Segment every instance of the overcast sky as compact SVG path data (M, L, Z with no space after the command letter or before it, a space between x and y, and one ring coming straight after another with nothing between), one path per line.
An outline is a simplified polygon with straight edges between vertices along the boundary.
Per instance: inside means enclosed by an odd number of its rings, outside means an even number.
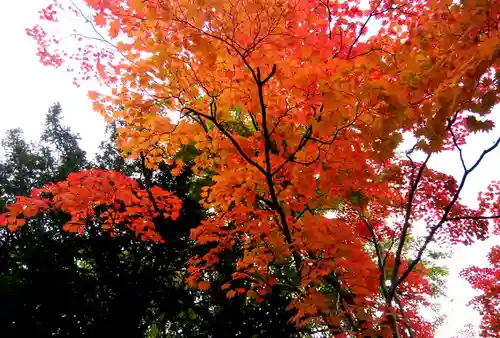
M0 84L1 112L0 133L10 128L21 127L29 138L36 139L40 132L45 113L50 106L57 101L61 102L64 111L65 123L81 135L83 148L92 153L96 151L98 143L104 138L104 126L102 117L97 113L93 112L85 87L77 88L71 84L73 76L62 69L57 70L52 68L41 66L36 55L36 47L34 41L25 34L25 28L30 28L38 22L39 15L38 10L51 1L47 0L16 0L14 1L4 1L0 13L0 42L3 50L0 54L1 79Z
M1 80L0 85L0 96L2 104L0 109L0 136L9 128L21 127L29 139L37 139L40 133L45 112L54 102L61 102L64 113L64 122L82 136L82 146L91 154L96 152L97 146L104 136L104 121L98 114L92 111L85 87L77 88L72 85L72 75L61 70L44 67L37 61L35 43L25 35L24 29L37 23L39 15L37 11L50 1L46 0L15 0L4 1L0 15L0 45L4 52L0 53ZM442 305L448 315L448 321L436 337L450 338L467 323L478 323L479 315L466 304L473 292L466 282L458 278L459 270L471 265L485 265L487 253L494 242L498 243L498 239L492 239L484 243L479 243L470 247L458 247L453 258L448 263L450 273L448 285L450 300ZM492 153L471 177L467 184L463 195L467 203L473 207L477 193L491 181L500 179L500 158L498 151ZM461 169L457 154L442 154L429 163L434 168L460 177ZM470 164L478 155L476 150L486 148L491 145L496 135L500 135L498 128L492 135L473 137L471 144L465 148L465 154Z

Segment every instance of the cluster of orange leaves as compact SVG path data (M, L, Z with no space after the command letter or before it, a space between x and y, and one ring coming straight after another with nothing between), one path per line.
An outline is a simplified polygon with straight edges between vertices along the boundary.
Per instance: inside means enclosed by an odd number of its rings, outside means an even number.
M18 196L15 202L7 206L7 212L0 215L0 225L14 230L23 225L32 217L53 212L63 212L71 216L62 228L70 232L83 233L89 222L97 222L103 230L114 232L126 229L132 230L141 238L145 240L164 241L157 232L155 226L155 220L159 218L176 220L179 216L181 205L181 201L171 193L154 186L148 191L139 187L136 181L120 173L94 169L93 170L71 173L66 180L52 184L47 185L40 189L34 189L29 197Z
M420 261L430 241L471 243L489 236L487 212L496 208L471 210L458 201L466 178L475 167L465 167L462 181L426 168L429 156L444 150L460 150L470 132L491 131L494 123L486 118L498 100L498 78L500 2L496 0L469 0L458 3L450 0L373 0L368 2L316 0L85 0L94 15L88 19L104 44L88 44L71 53L58 49L58 38L48 36L40 25L26 31L38 42L40 59L45 64L59 67L66 61L68 70L76 69L75 82L95 77L111 89L111 94L89 92L95 108L110 120L121 121L120 146L127 155L147 154L148 166L154 169L164 158L177 153L185 144L194 144L199 152L193 169L197 175L212 174L213 184L204 188L201 204L215 213L194 230L191 237L201 244L213 241L218 244L204 256L191 259L189 284L205 289L210 287L206 273L217 263L219 254L237 245L244 248L244 257L238 261L234 279L244 278L251 284L247 295L258 298L278 283L294 294L291 306L297 309L297 324L327 324L333 331L357 335L370 334L433 337L431 325L420 317L419 310L430 293ZM428 233L424 244L413 258L403 251L404 244L418 220L426 221ZM401 157L396 151L406 132L417 138L413 150L425 153L427 159L423 163ZM67 9L57 2L41 13L44 20L56 21L54 10ZM288 266L297 274L291 279L279 266ZM70 5L69 9L78 15L85 13ZM326 211L333 212L333 219L324 218ZM230 297L243 290L227 290ZM369 30L378 29L371 37L366 34ZM381 246L392 241L389 250Z

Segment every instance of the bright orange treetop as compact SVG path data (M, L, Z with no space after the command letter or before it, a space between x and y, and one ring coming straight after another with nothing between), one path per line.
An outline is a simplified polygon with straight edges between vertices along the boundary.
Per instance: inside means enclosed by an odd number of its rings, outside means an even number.
M238 245L245 249L234 278L247 280L248 290L233 290L227 285L229 297L241 291L256 299L277 286L294 296L290 306L297 309L296 324L326 328L334 335L362 336L433 337L433 327L418 314L431 295L425 267L420 263L433 240L443 244L470 243L488 237L492 229L487 220L500 214L496 208L471 210L460 203L460 194L468 177L487 154L498 146L500 139L491 147L479 150L476 163L466 164L461 151L469 132L490 131L494 124L486 118L498 100L498 76L500 0L439 1L381 0L362 2L321 0L86 0L94 15L85 18L94 35L73 34L83 44L72 53L58 49L59 40L39 26L26 30L38 42L41 63L76 71L75 83L96 77L111 89L108 94L89 92L95 108L109 119L121 121L120 140L124 153L133 156L145 154L152 169L167 155L174 155L184 144L193 143L199 151L194 168L198 176L211 175L213 184L204 188L202 204L215 212L191 234L198 243L214 242L218 244L205 256L192 259L188 282L203 289L209 287L210 271L220 252ZM459 180L426 167L429 158L440 151L455 149L463 164L463 176ZM416 250L404 249L418 223L428 231ZM43 20L56 21L56 12L68 9L56 3L41 11ZM396 151L405 134L414 136L414 146L404 153ZM81 18L87 11L72 5L68 8Z

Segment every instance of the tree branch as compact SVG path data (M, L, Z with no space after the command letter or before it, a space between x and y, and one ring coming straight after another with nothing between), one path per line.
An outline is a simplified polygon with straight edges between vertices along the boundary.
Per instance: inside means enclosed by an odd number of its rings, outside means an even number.
M382 0L380 0L377 5L369 15L368 17L363 24L358 35L356 37L352 44L350 46L346 57L348 60L351 56L351 54L355 44L357 43L363 34L363 32L372 17L378 14L376 11L381 4L382 2Z
M447 129L452 137L453 143L455 147L459 152L459 157L463 168L466 172L467 168L463 157L463 152L461 147L458 144L457 138L456 137L452 129L452 126L454 122L455 122L458 115L458 113L456 113L453 118L448 119Z
M499 219L500 217L500 215L494 215L490 216L462 216L446 218L445 222L446 221L450 221L469 220L482 220L495 219Z
M257 79L256 83L258 88L259 101L262 117L262 126L264 139L265 153L265 159L266 167L264 175L267 183L270 195L274 208L278 213L285 238L288 244L291 244L293 241L284 210L280 204L275 190L274 185L271 162L271 156L270 151L272 143L267 123L267 111L264 99L263 87L270 79L276 71L276 67L274 64L271 73L263 80L261 80L260 68L257 68ZM293 251L293 256L295 261L297 270L299 271L302 259L296 251Z
M267 174L266 170L247 155L233 136L216 120L211 116L201 113L193 109L188 107L184 107L183 110L186 110L200 117L202 117L212 122L218 129L222 133L228 138L235 147L240 155L250 164L257 168L259 171L265 175Z
M397 250L395 258L395 263L392 274L391 279L391 283L389 293L387 300L389 304L391 303L396 291L398 275L400 266L402 262L401 258L407 234L409 230L410 226L410 221L412 210L414 197L423 174L431 155L430 152L422 164L418 172L417 176L413 182L411 182L410 189L403 227L402 232L400 236Z
M498 147L500 143L500 138L498 138L494 144L490 147L483 151L477 160L471 168L464 170L464 174L462 178L458 188L452 199L445 209L440 221L436 225L432 227L422 246L419 250L416 257L409 265L406 270L399 279L394 286L395 288L404 281L414 268L420 261L424 252L429 244L434 238L435 233L441 228L448 218L447 217L450 212L458 199L461 192L465 184L466 180L470 173L474 171L479 165L482 161L486 155Z

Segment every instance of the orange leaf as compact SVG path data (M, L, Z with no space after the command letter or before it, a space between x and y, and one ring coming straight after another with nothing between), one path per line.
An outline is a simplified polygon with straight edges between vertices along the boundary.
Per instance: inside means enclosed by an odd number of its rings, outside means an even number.
M101 27L105 26L107 21L105 16L104 13L100 12L94 15L94 21L97 26L101 26Z
M198 288L203 291L209 290L211 286L210 283L211 282L205 281L200 281L198 284Z

